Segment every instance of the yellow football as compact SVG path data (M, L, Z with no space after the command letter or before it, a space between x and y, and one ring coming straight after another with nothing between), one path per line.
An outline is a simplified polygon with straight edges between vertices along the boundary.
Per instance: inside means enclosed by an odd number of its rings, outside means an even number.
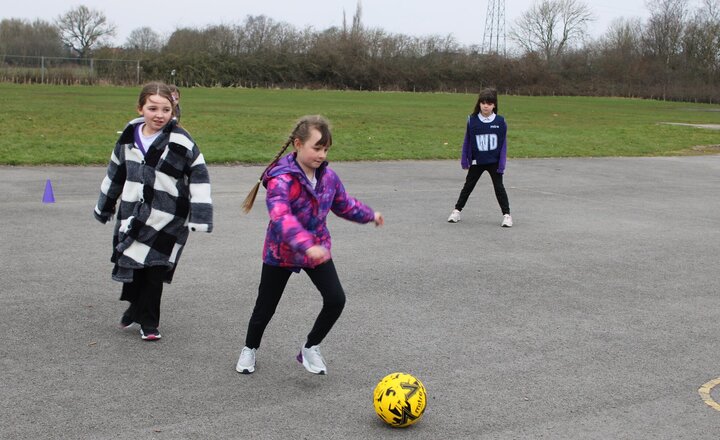
M417 422L422 416L426 408L427 398L425 387L417 378L407 373L397 372L385 376L376 386L374 392L374 407L376 412L381 419L392 427L407 427Z

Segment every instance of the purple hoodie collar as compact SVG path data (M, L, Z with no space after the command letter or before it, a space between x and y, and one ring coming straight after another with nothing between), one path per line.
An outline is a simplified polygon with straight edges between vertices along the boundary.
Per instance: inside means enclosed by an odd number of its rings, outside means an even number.
M276 164L267 171L263 177L263 186L267 187L267 181L272 178L282 174L294 174L303 182L307 182L305 174L299 165L296 160L297 152L292 152L278 160ZM329 162L325 161L317 168L315 175L318 182Z
M143 124L137 124L134 131L134 141L144 156L147 154L147 150L143 144L142 139L140 135L140 131Z

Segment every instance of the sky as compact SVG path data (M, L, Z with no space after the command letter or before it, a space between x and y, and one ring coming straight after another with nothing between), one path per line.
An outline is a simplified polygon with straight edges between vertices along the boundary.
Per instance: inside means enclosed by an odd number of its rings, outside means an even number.
M123 45L132 30L147 26L164 36L169 36L177 27L203 28L209 25L242 23L247 15L264 15L276 21L287 22L299 29L309 27L320 30L342 25L344 11L349 25L357 8L357 0L192 0L156 0L146 3L112 0L85 0L74 2L51 0L27 0L23 1L5 1L0 11L0 19L25 19L31 21L38 19L52 22L60 15L80 5L103 12L111 23L117 26L117 36L112 40L115 45ZM367 28L382 29L387 32L414 36L451 35L462 45L481 45L489 0L470 1L466 0L362 0L362 24ZM593 38L601 36L616 18L639 18L644 21L649 15L645 0L620 0L590 1L585 2L597 19L588 26L588 35ZM506 32L521 14L530 9L536 0L505 0ZM701 0L690 0L691 9L699 5Z

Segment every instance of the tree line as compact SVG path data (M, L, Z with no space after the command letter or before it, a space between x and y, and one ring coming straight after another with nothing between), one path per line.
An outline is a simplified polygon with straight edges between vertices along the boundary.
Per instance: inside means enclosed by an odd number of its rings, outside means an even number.
M53 22L6 19L0 21L0 70L21 64L23 57L64 57L82 59L139 60L142 81L158 79L184 86L315 88L367 90L474 92L490 84L506 94L616 96L719 102L720 94L720 0L706 0L692 11L687 0L660 0L648 3L649 18L617 19L599 39L585 39L585 27L593 18L589 7L578 0L539 0L515 22L507 35L517 48L507 53L460 45L452 36L410 36L364 27L360 3L349 23L323 30L301 29L265 16L247 16L241 23L175 29L166 39L147 26L133 30L121 48L106 42L116 31L103 14L80 5ZM133 64L125 63L80 81L135 82L135 74L119 75L112 70L133 69ZM24 76L4 79L36 83L36 74L30 68Z

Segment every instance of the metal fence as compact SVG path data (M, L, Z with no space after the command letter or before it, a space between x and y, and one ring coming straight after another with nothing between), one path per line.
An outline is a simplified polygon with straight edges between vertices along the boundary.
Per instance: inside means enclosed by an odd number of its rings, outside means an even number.
M0 81L6 82L25 83L58 84L97 84L101 83L135 85L141 83L141 69L140 60L88 58L80 58L41 56L27 56L0 54Z

